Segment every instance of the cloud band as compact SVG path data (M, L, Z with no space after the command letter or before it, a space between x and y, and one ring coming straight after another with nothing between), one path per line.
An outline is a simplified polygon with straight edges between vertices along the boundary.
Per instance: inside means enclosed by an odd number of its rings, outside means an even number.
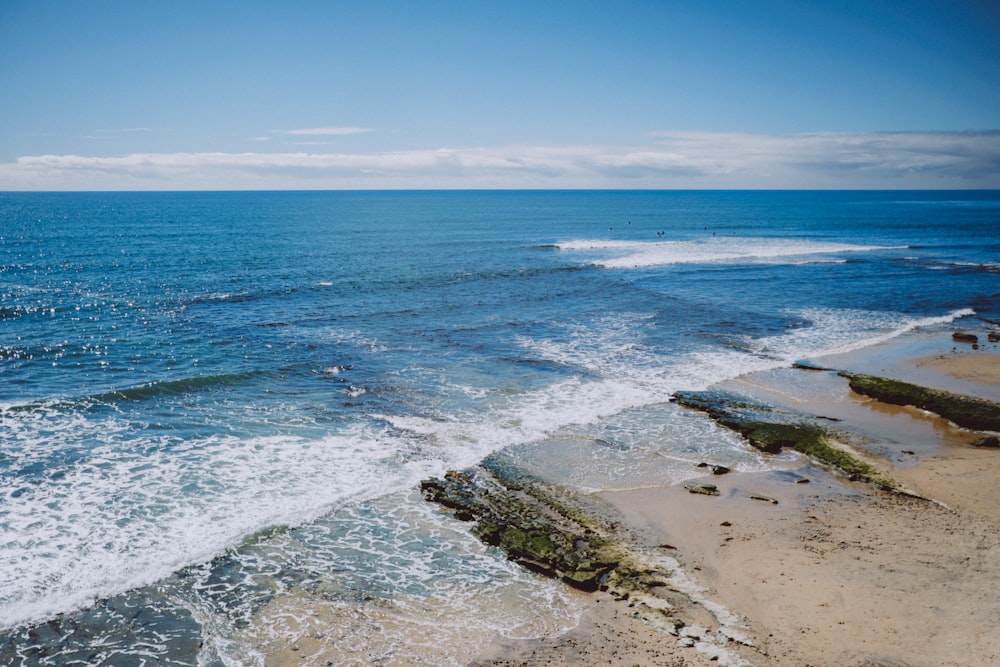
M250 152L139 153L121 156L44 155L19 157L15 163L0 164L0 190L84 189L236 189L455 188L1000 188L1000 131L973 132L812 133L789 135L693 132L654 132L644 145L515 146L437 149L368 153ZM297 133L333 134L362 128L318 128Z

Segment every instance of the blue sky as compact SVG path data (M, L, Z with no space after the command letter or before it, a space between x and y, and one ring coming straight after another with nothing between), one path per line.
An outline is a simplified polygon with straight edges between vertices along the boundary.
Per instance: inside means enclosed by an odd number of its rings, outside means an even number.
M1000 4L994 0L749 1L408 2L0 0L0 189L573 188L1000 188Z

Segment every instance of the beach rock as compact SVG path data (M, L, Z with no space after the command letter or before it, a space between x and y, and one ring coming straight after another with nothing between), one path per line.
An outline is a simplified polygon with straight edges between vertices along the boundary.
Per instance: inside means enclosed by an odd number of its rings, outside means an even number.
M1000 437L996 436L987 436L973 443L973 447L986 448L1000 448Z
M805 416L797 413L785 413L746 397L717 391L687 392L676 392L679 404L705 412L719 424L740 434L755 448L766 453L780 453L786 446L837 469L851 480L871 483L882 488L896 488L897 484L883 472L841 447L832 446L824 428L806 420Z
M973 344L978 342L978 338L976 335L963 332L956 332L952 334L953 341L957 342L966 343L971 343Z
M622 557L619 549L582 516L546 492L540 483L528 479L517 471L488 460L482 464L490 468L446 473L443 479L434 478L421 481L420 488L424 498L453 510L457 519L475 522L472 532L484 543L501 548L510 559L531 570L553 578L559 578L575 588L587 591L596 591L611 571L617 567Z
M709 484L686 484L685 487L690 493L715 496L719 495L718 489L715 485Z
M814 371L828 371L835 370L814 363L807 360L797 360L791 366L796 369Z
M957 425L968 429L988 431L1000 431L1000 404L987 400L918 386L892 379L856 374L841 373L848 381L850 388L857 393L894 405L911 405L934 413L951 421Z
M1000 342L1000 333L996 332L990 332L988 335L988 341L991 342Z
M497 455L486 459L475 468L421 481L421 491L426 499L473 517L472 533L485 543L502 549L513 562L544 575L559 579L571 586L584 591L604 590L618 600L627 600L632 614L673 635L685 624L676 617L674 607L664 599L662 592L671 586L670 573L650 564L645 553L639 552L618 534L614 523L607 523L584 510L574 497L525 473ZM673 545L663 544L662 549L674 549Z

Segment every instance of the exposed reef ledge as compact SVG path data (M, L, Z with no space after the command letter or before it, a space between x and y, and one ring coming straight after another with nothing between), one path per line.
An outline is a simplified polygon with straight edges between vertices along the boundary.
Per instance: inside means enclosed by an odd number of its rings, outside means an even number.
M589 591L596 590L623 561L626 555L596 527L596 523L541 488L537 482L529 483L522 473L488 458L479 468L447 473L443 479L427 479L420 484L425 498L455 510L456 519L476 522L473 531L484 543L500 547L510 559L547 576L556 577L577 588Z
M785 447L793 449L831 467L853 481L867 482L886 490L901 490L897 482L842 443L830 429L808 421L805 415L784 412L737 395L715 391L679 392L674 396L680 405L705 412L719 424L742 435L756 449L773 454L780 453Z
M584 592L604 591L630 606L633 615L657 629L678 637L677 647L690 647L721 665L747 664L734 652L732 644L755 647L743 628L743 619L705 597L703 590L680 569L678 563L659 548L639 547L616 522L599 518L603 513L568 492L549 485L510 464L500 456L491 456L472 469L447 472L443 478L424 479L420 484L424 498L452 510L458 520L475 522L471 531L484 542L500 548L512 560L529 569L559 579ZM688 626L682 618L695 613L703 620L705 611L715 620L708 629L697 624ZM694 606L702 607L701 613L693 611Z
M931 389L896 380L873 376L840 372L839 374L847 379L850 387L855 392L886 403L905 406L910 405L936 414L963 428L985 431L1000 431L1000 404L983 399L955 394L940 390Z
M638 614L662 629L674 634L685 624L674 615L675 602L682 602L672 584L670 566L646 559L614 533L614 525L606 525L576 504L570 497L492 456L473 469L448 472L443 477L423 480L420 488L426 499L453 510L457 519L476 522L471 531L484 542L502 549L510 559L534 571L557 578L578 589L586 591L602 590L629 602Z

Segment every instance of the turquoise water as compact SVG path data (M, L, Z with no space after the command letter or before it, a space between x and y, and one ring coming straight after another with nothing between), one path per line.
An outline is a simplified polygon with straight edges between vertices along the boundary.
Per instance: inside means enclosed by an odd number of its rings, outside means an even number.
M461 647L440 653L450 636L530 636L572 623L578 603L558 587L517 570L423 503L415 490L419 479L499 453L528 461L540 445L553 445L566 462L558 475L584 491L693 477L693 463L706 458L744 470L782 465L759 457L700 417L668 403L670 394L803 358L859 348L918 329L983 318L1000 321L1000 192L577 192L90 193L0 194L0 660L6 664L263 664L259 646L280 629L265 611L302 592L336 609L353 641L362 642L376 603L408 619L410 605L431 604L443 622L425 646L384 631L377 647L383 661L438 664L468 659ZM491 594L509 600L507 617L482 602ZM525 611L542 605L552 613L543 618Z

